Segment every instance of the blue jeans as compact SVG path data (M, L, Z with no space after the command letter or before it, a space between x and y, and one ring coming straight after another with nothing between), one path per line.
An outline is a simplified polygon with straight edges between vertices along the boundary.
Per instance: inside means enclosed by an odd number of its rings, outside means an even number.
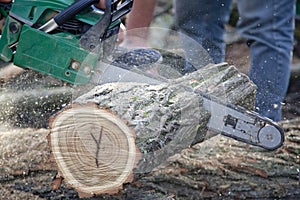
M281 106L286 94L288 86L290 74L290 65L292 56L295 9L295 0L238 0L237 2L240 18L238 25L238 30L249 46L251 61L249 71L249 77L257 86L257 92L255 106L255 110L263 116L267 117L275 121L281 121ZM177 26L181 32L192 38L202 45L216 64L225 60L225 50L224 35L225 31L224 24L228 21L230 12L231 0L177 0L175 5Z

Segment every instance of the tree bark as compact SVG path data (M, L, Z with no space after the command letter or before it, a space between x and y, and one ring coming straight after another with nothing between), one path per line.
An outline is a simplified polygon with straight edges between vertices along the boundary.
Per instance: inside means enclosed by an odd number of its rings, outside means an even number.
M282 148L275 151L269 152L225 137L217 136L183 150L182 152L171 157L151 172L147 173L131 184L125 184L119 195L100 195L97 199L115 200L122 199L141 199L145 200L178 199L267 199L299 199L299 176L300 162L299 158L300 146L300 118L280 122L285 132L285 142ZM63 185L59 190L53 191L50 186L51 180L55 173L56 168L49 161L49 148L45 136L50 133L48 129L18 129L3 131L1 128L0 138L0 187L2 199L30 199L57 198L61 196L79 199L73 189L68 189Z
M280 123L285 132L285 142L282 148L275 151L266 151L219 135L203 142L195 145L170 158L166 163L140 179L140 184L144 188L165 194L174 194L177 199L271 199L299 199L300 195L299 189L300 181L300 161L299 157L300 147L299 127L300 118L295 118L297 119L284 121Z
M116 193L121 189L124 183L132 181L150 172L171 156L187 148L193 144L204 140L207 130L206 126L211 114L202 107L202 99L197 92L203 92L221 98L226 102L244 106L248 109L252 109L255 95L255 87L248 77L242 74L233 66L223 63L216 65L210 65L193 73L160 85L150 85L139 83L113 83L98 86L84 95L76 99L73 106L56 115L51 123L50 146L61 176L65 179L66 183L77 190L81 196L91 196L106 193Z

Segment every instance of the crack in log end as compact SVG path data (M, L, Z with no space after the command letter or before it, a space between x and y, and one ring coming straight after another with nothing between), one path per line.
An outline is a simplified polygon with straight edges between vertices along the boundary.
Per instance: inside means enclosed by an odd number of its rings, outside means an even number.
M98 169L99 167L99 163L98 156L99 158L100 145L102 137L103 131L103 126L101 126L100 131L99 137L97 141L96 139L92 132L90 133L92 137L96 144L96 151L95 162Z
M59 170L63 177L66 185L75 189L81 197L86 197L91 195L110 194L114 194L120 191L125 183L133 181L133 170L137 163L140 157L138 149L135 143L135 132L127 126L125 122L116 115L106 110L96 108L89 105L79 105L71 108L57 115L52 124L51 135L51 146L55 161Z

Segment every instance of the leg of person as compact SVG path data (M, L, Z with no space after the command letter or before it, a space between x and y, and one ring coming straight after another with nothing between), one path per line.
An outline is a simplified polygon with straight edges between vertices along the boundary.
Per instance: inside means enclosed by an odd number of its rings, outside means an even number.
M281 121L281 105L284 100L288 86L290 74L290 66L292 55L295 8L295 0L283 0L279 1L269 0L238 0L238 7L240 15L240 19L238 26L242 37L246 38L250 49L251 62L249 72L249 77L257 86L256 107L256 111L262 115L276 121Z
M206 51L211 58L214 63L218 63L224 61L225 57L225 44L224 39L225 29L224 25L229 19L230 10L231 6L231 0L220 0L216 1L206 0L196 0L192 1L188 0L177 0L175 4L176 22L180 32L185 35L191 38L191 42L187 41L186 36L183 40L183 47L185 48L189 61L194 65L204 65L212 61L210 60L206 61L206 56L202 54L202 62L204 63L199 62L199 52L195 51L198 47L196 47L195 42L192 45L192 40L196 41L196 42L202 46L204 51Z

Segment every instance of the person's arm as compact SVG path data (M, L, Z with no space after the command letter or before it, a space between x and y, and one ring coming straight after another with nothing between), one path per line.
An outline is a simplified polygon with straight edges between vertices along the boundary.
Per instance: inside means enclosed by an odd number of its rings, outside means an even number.
M98 0L100 1L96 4L95 5L96 7L101 9L105 9L105 0Z
M124 41L121 46L132 47L139 47L146 46L146 42L148 35L148 27L150 26L156 4L156 0L134 0L133 6L131 11L128 16L126 22L126 33L124 36Z
M147 41L148 33L148 27L150 26L156 4L156 0L134 0L133 2L133 6L131 11L128 15L126 21L126 30L121 30L120 35L119 33L119 38L122 42L121 46L130 47L138 47L147 46L146 41ZM105 0L99 0L99 3L96 4L97 7L103 9L105 8Z
M12 0L0 0L0 3L8 3L12 2Z
M132 11L129 13L128 18L126 22L126 27L128 30L138 28L149 27L150 23L151 23L155 7L156 3L156 0L134 0L134 5L133 3ZM140 35L143 36L145 35Z

